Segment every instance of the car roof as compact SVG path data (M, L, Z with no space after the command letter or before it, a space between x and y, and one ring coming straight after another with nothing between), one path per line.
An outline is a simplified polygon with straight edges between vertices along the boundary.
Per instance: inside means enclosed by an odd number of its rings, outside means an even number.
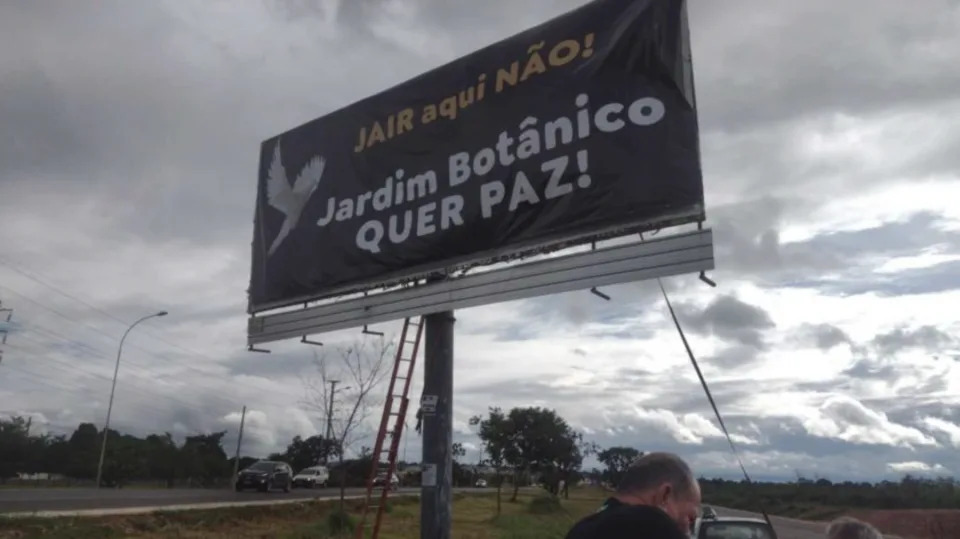
M746 523L751 523L768 524L765 520L757 518L749 517L721 516L703 519L704 522L733 523L739 522Z

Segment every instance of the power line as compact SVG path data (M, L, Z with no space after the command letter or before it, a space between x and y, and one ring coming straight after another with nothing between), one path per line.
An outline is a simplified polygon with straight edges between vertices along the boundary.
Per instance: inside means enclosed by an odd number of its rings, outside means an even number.
M85 355L101 359L108 359L107 356L100 351L86 345L80 341L75 341L51 331L47 330L42 332L38 331L39 327L30 327L28 331L43 335L45 332L47 337L58 339L72 345L81 345L89 350ZM132 370L135 372L143 372L148 378L141 377L134 374L128 375L140 380L145 380L148 384L155 383L157 377L156 373L149 370L147 366L142 364L131 361L124 361L124 365L127 366L127 370ZM64 364L106 380L110 382L111 378L105 375L81 369L77 366L69 363L60 362ZM194 387L219 391L223 390L223 386L213 386L205 385L194 382ZM45 345L40 341L33 339L29 334L25 334L27 340L41 346ZM228 401L218 396L213 397L227 404ZM17 347L22 349L25 354L32 353L23 347ZM79 346L77 352L81 353L86 352ZM43 355L43 357L54 360L50 355ZM237 403L229 402L230 406L235 407ZM153 390L144 388L147 392L153 392ZM161 394L153 393L162 396Z
M0 264L31 280L56 292L93 310L125 326L128 322L114 315L109 312L86 301L38 277L36 272L29 272L12 264L7 260L0 258ZM149 330L144 328L140 332L168 345L190 354L207 359L213 359L204 354L164 339Z
M141 396L145 393L191 408L198 409L210 403L202 404L158 392L152 389L137 385L131 382L118 387L118 391L135 396ZM31 370L25 369L21 365L11 364L9 368L37 377L41 384L80 396L84 389L74 386L66 386L53 383L48 374ZM101 374L82 369L75 365L57 360L49 356L40 356L47 360L64 366L66 370L74 372L109 382L111 378ZM221 398L215 397L224 408L234 408L236 404ZM137 400L137 406L160 411L161 409L143 403L142 400ZM93 393L91 388L86 392ZM90 397L87 393L83 397Z
M68 321L85 327L113 341L117 338L105 332L101 329L86 322L80 321L70 316L55 308L49 306L13 289L6 285L0 285L0 289L4 289L37 306L53 313ZM202 370L187 364L178 364L178 367L205 375L215 377L216 373ZM155 353L135 344L130 344L129 346L144 353L159 359L167 359L160 356ZM262 388L257 388L247 385L248 388L257 391L262 391ZM242 382L236 380L233 384L240 385L246 385ZM214 360L213 364L218 364Z

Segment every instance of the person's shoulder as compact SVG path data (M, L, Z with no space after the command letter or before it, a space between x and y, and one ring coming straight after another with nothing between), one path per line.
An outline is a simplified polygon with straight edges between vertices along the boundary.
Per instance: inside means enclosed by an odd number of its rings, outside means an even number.
M618 504L586 517L575 525L567 535L565 539L642 539L646 538L667 539L686 539L687 537L669 517L666 513L657 508L648 506L635 506Z

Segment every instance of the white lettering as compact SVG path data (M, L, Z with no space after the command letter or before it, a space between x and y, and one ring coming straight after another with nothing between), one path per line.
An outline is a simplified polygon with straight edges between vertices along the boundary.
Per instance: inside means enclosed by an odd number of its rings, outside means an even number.
M500 133L496 146L499 158L499 162L501 166L508 166L515 161L515 157L510 153L510 149L514 143L514 139L508 135L506 131Z
M573 185L570 183L561 184L560 181L563 177L569 162L568 156L560 156L560 157L544 162L541 167L542 171L551 173L544 192L544 198L548 200L556 198L568 194L573 191Z
M452 187L459 185L469 179L471 172L469 161L470 161L470 156L468 152L460 152L449 157L449 185Z
M489 148L485 148L476 153L473 162L473 170L476 175L483 176L491 171L496 162L496 156L493 149Z
M328 200L326 214L321 217L317 222L317 226L323 227L330 223L333 220L335 211L335 198L331 196Z
M372 253L380 253L379 243L383 240L384 230L382 224L376 220L366 221L360 228L356 237L356 243L359 248Z
M431 234L436 231L436 226L433 224L434 216L432 212L436 209L437 204L434 202L430 202L423 205L418 208L417 227L417 236L419 237Z
M445 196L441 201L441 209L440 226L443 231L455 225L458 226L463 225L464 221L461 214L464 204L464 198L460 195Z
M665 107L661 101L652 97L637 99L630 106L628 110L628 117L635 125L642 126L647 126L658 122L665 116Z
M407 200L412 201L436 193L438 188L436 174L431 170L415 176L407 180Z
M481 213L483 218L490 218L492 215L492 208L503 201L505 190L504 184L500 181L494 181L483 184L480 189L481 201Z
M391 242L395 244L403 242L409 237L412 227L412 220L413 216L411 210L406 210L402 213L403 217L403 230L398 230L398 215L395 214L390 216L388 222L389 238Z
M619 114L624 108L622 104L618 103L609 103L599 108L594 116L594 122L598 130L608 133L616 131L623 128L626 123L621 119L617 118L612 120L610 118L612 114Z
M526 175L523 171L519 171L515 176L511 197L508 208L511 212L516 210L521 202L525 202L531 204L536 204L540 201L533 187L530 183Z

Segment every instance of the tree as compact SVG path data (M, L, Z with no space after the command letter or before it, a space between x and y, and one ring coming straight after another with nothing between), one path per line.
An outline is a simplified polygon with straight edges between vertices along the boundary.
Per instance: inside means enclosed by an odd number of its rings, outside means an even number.
M617 446L603 450L598 453L598 460L606 466L606 468L603 473L603 478L614 486L618 485L628 467L638 458L643 455L643 453L631 447Z
M82 479L93 479L96 475L97 461L100 449L100 438L99 429L93 423L81 423L68 439L69 459L66 472L69 476Z
M324 423L330 418L331 438L337 449L338 465L340 472L340 510L344 507L346 482L346 470L343 464L344 454L360 437L358 429L370 415L371 411L383 401L374 397L374 391L390 372L387 360L393 347L389 339L375 337L371 339L361 338L348 345L335 348L332 359L326 355L314 355L317 377L303 379L307 395L304 404L307 408L319 414ZM339 380L341 385L331 399L331 380Z
M560 480L571 481L582 464L583 457L589 447L583 443L582 436L571 428L554 410L534 408L514 408L507 415L499 408L490 408L487 418L472 417L469 424L479 427L479 435L489 456L489 463L497 470L498 514L500 510L501 471L505 465L512 468L514 489L511 501L517 500L521 481L530 474L538 474L552 494L558 495Z
M17 472L25 472L29 453L29 420L20 416L13 416L8 420L0 419L0 482L5 482L8 478L16 477Z
M468 471L464 466L460 460L466 455L466 451L462 443L456 442L452 444L452 478L454 486L460 486L469 485L475 480L472 472Z
M166 432L162 435L151 434L145 439L146 452L148 459L148 473L151 478L164 480L168 488L174 488L177 472L178 448L170 433Z
M515 430L506 414L498 407L490 407L486 419L476 415L469 420L470 425L478 428L478 435L484 445L484 450L488 457L485 462L493 467L496 475L495 480L497 491L497 515L501 514L501 495L503 479L502 471L508 463L515 458L516 447L514 443L513 435Z
M292 441L288 446L285 453L280 456L280 460L287 462L297 472L320 463L329 461L330 457L339 456L339 447L335 440L330 440L318 435L311 436L305 439L298 435L294 437Z
M562 474L568 474L579 469L583 459L581 450L582 436L572 429L555 411L537 407L511 409L509 416L509 424L513 431L511 437L515 450L508 454L508 462L514 469L514 491L511 501L516 501L519 490L519 476L535 473L539 474L552 494L557 494L559 482Z
M211 486L216 479L229 477L232 471L229 467L227 456L222 445L222 439L227 431L221 431L216 433L188 436L179 452L183 475L192 481L197 480L203 487Z

